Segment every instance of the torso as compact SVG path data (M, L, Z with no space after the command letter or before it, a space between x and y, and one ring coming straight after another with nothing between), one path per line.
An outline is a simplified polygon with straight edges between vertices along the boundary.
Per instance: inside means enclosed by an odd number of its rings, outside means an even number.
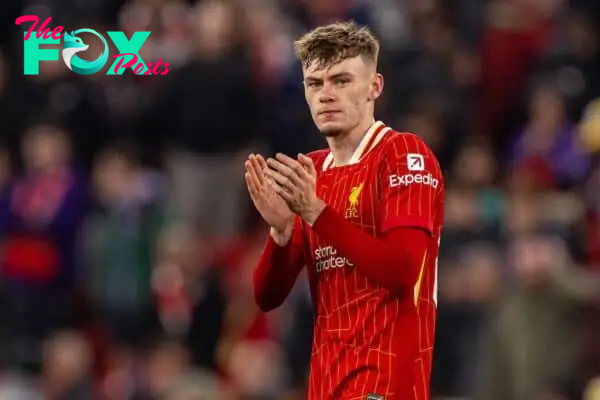
M303 231L308 273L315 315L315 322L309 390L309 399L367 399L365 393L371 392L384 395L385 400L399 398L394 395L394 377L400 374L413 374L421 387L415 387L415 399L427 399L435 320L435 271L441 222L440 216L431 239L430 252L425 261L420 287L417 291L394 292L380 286L355 270L350 261L329 244L324 242L304 224ZM382 209L381 192L382 154L387 138L385 138L359 162L350 165L323 170L323 165L327 160L328 151L317 152L313 157L318 171L317 195L339 214L370 235L377 237L382 235L381 222Z

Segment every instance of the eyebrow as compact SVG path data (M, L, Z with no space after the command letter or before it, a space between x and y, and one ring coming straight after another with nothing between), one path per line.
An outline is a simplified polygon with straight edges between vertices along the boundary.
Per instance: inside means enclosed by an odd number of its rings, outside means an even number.
M342 78L350 78L354 75L348 72L341 72L328 77L328 79L332 80ZM305 81L309 82L319 82L323 80L322 78L318 78L311 76L305 77Z

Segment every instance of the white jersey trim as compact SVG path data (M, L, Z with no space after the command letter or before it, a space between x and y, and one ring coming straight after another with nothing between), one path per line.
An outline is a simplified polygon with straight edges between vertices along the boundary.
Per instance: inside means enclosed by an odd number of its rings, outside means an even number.
M391 128L385 126L383 122L379 121L375 121L366 132L349 161L347 165L351 165L359 163L381 140L391 129ZM324 171L335 166L331 150L324 161L322 169ZM376 138L372 136L376 134Z

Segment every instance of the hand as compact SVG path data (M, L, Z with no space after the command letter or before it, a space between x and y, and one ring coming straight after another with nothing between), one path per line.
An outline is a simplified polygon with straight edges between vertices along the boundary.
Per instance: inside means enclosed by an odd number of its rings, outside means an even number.
M316 195L316 170L311 158L299 153L297 161L283 154L279 153L275 158L270 158L266 161L268 166L267 173L272 180L274 189L287 203L292 210L312 226L325 207L325 203Z
M268 168L264 158L260 155L251 154L245 164L246 171L245 178L250 196L257 210L265 221L271 226L271 235L276 242L281 246L285 245L291 238L294 221L294 215L285 200L280 197L275 191L273 185L269 183L269 178L265 176L265 172Z

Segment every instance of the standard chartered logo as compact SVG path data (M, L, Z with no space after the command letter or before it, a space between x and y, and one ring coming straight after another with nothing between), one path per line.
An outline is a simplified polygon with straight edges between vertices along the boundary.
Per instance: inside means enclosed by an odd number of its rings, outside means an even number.
M331 269L340 268L347 266L354 266L346 257L342 257L337 255L337 250L332 246L325 246L317 248L314 252L316 272L326 271Z

